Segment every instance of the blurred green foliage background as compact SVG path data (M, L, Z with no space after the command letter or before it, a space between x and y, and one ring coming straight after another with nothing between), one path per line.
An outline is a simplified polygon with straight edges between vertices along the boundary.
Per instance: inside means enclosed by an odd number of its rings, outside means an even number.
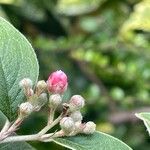
M141 111L150 111L150 0L56 0L0 0L0 15L8 20L28 38L32 44L36 52L39 61L40 69L40 75L39 79L43 79L47 80L49 73L55 70L62 70L66 72L69 78L69 88L64 96L64 100L68 100L72 94L80 94L84 96L87 104L83 112L84 116L84 120L94 120L97 124L97 130L110 134L124 141L134 149L139 150L150 150L150 139L142 122L137 119L134 114ZM47 111L45 107L40 114L32 114L31 118L27 119L18 133L26 134L35 133L41 129L46 123ZM65 149L52 143L44 143L35 142L30 143L39 150L44 150L53 149L61 150Z

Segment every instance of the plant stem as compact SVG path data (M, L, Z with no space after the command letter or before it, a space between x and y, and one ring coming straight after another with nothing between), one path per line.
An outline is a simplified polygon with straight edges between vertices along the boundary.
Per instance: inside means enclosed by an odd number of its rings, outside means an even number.
M38 140L38 137L36 133L35 135L31 135L19 136L11 136L6 138L2 141L0 141L0 145L2 143L14 142L18 141L16 142L23 141L31 141Z
M58 124L61 119L63 115L62 113L58 118L57 118L50 124L49 124L42 129L38 134L39 135L43 135L44 134L53 127L57 124Z
M53 140L53 138L59 137L63 136L62 132L60 131L62 130L59 131L55 133L53 133L45 134L41 136L38 134L29 135L19 136L13 136L5 138L3 141L0 141L0 144L5 143L14 142L29 141L38 141L49 142Z
M50 109L48 119L48 124L47 125L52 123L54 119L55 111L55 109L53 108L48 108Z
M10 126L10 124L9 120L6 120L6 122L3 128L0 133L0 141L3 140L13 133L15 131L16 131L22 122L24 118L19 115L15 122Z
M10 126L10 123L8 119L7 119L4 126L1 131L0 134L6 132Z
M14 123L13 123L11 127L10 125L10 128L6 131L11 133L15 131L16 131L18 127L19 127L22 122L24 118L23 118L19 116L18 117Z

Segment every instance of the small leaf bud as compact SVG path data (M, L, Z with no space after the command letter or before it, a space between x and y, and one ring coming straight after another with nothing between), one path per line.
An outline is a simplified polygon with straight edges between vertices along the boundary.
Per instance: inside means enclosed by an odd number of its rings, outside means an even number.
M47 82L48 90L49 92L54 93L60 94L64 93L67 89L68 84L67 77L65 73L63 71L59 70L60 71L53 72L49 77Z
M33 105L31 103L27 102L26 102L24 103L23 103L19 106L20 114L23 116L29 115L32 111L33 113Z
M49 106L52 107L50 106L55 107L56 107L61 104L62 100L61 96L58 94L54 94L50 96L49 99Z
M33 84L31 80L32 79L26 78L22 79L19 83L19 86L22 88L31 88Z
M94 122L90 121L86 123L83 129L83 133L88 134L93 134L95 132L96 128L96 124Z
M69 102L69 107L71 112L73 112L79 110L84 107L85 103L85 101L83 97L79 95L75 95L73 96L72 96L70 101Z
M71 113L70 117L72 118L74 122L81 122L83 118L83 117L80 111L76 111L72 113Z
M60 121L60 125L62 129L65 133L66 134L68 134L74 131L75 125L75 124L72 118L70 117L66 117L62 118L62 120Z

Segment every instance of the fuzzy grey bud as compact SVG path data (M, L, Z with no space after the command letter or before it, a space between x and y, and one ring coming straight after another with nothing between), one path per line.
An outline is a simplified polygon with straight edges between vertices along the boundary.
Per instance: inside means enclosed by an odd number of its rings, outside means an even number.
M31 88L33 84L31 80L32 79L26 78L22 79L19 83L19 86L22 88Z
M66 134L68 134L74 131L75 125L75 124L72 118L70 117L66 117L62 118L62 120L60 121L60 125L62 129L65 133Z
M95 132L96 128L96 124L94 122L90 121L86 123L83 129L83 133L88 134L93 134Z
M31 103L27 102L26 102L24 103L23 103L19 106L20 114L24 116L29 115L32 111L33 113L33 105Z
M61 104L62 100L61 96L58 94L54 94L50 96L49 99L49 106L52 107L50 106L55 107L56 107Z
M44 106L46 104L48 99L47 98L47 94L46 93L42 93L34 102L34 109L35 111L39 111L43 105Z
M37 86L36 86L38 90L39 91L43 91L47 89L47 83L43 80L37 82Z
M72 112L70 116L74 121L75 122L81 122L83 118L83 117L80 111L74 111L76 112Z
M79 95L75 95L73 96L72 96L70 101L69 102L69 107L71 112L73 112L79 110L84 107L85 103L85 101L83 97Z

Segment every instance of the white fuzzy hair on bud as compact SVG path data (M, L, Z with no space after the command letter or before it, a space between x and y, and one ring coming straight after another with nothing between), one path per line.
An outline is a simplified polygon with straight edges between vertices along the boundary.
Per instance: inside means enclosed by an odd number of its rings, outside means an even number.
M72 118L70 117L66 117L62 118L62 120L60 121L60 125L62 129L65 133L66 134L68 134L74 131L75 127L75 124Z
M23 115L29 115L33 110L33 105L31 103L27 102L23 103L19 106L20 113Z
M83 132L83 133L88 134L93 134L95 132L96 128L96 124L94 122L90 121L88 122L84 125Z
M33 84L31 80L32 79L26 78L22 79L19 83L19 86L22 88L31 88Z
M84 107L85 103L85 101L83 97L79 95L76 95L72 96L69 102L69 107L71 112L73 112L79 110Z
M61 96L58 94L52 94L49 98L49 106L56 107L61 104L62 100Z
M80 111L74 111L76 112L72 112L70 116L74 121L75 122L81 122L83 118L83 117Z

